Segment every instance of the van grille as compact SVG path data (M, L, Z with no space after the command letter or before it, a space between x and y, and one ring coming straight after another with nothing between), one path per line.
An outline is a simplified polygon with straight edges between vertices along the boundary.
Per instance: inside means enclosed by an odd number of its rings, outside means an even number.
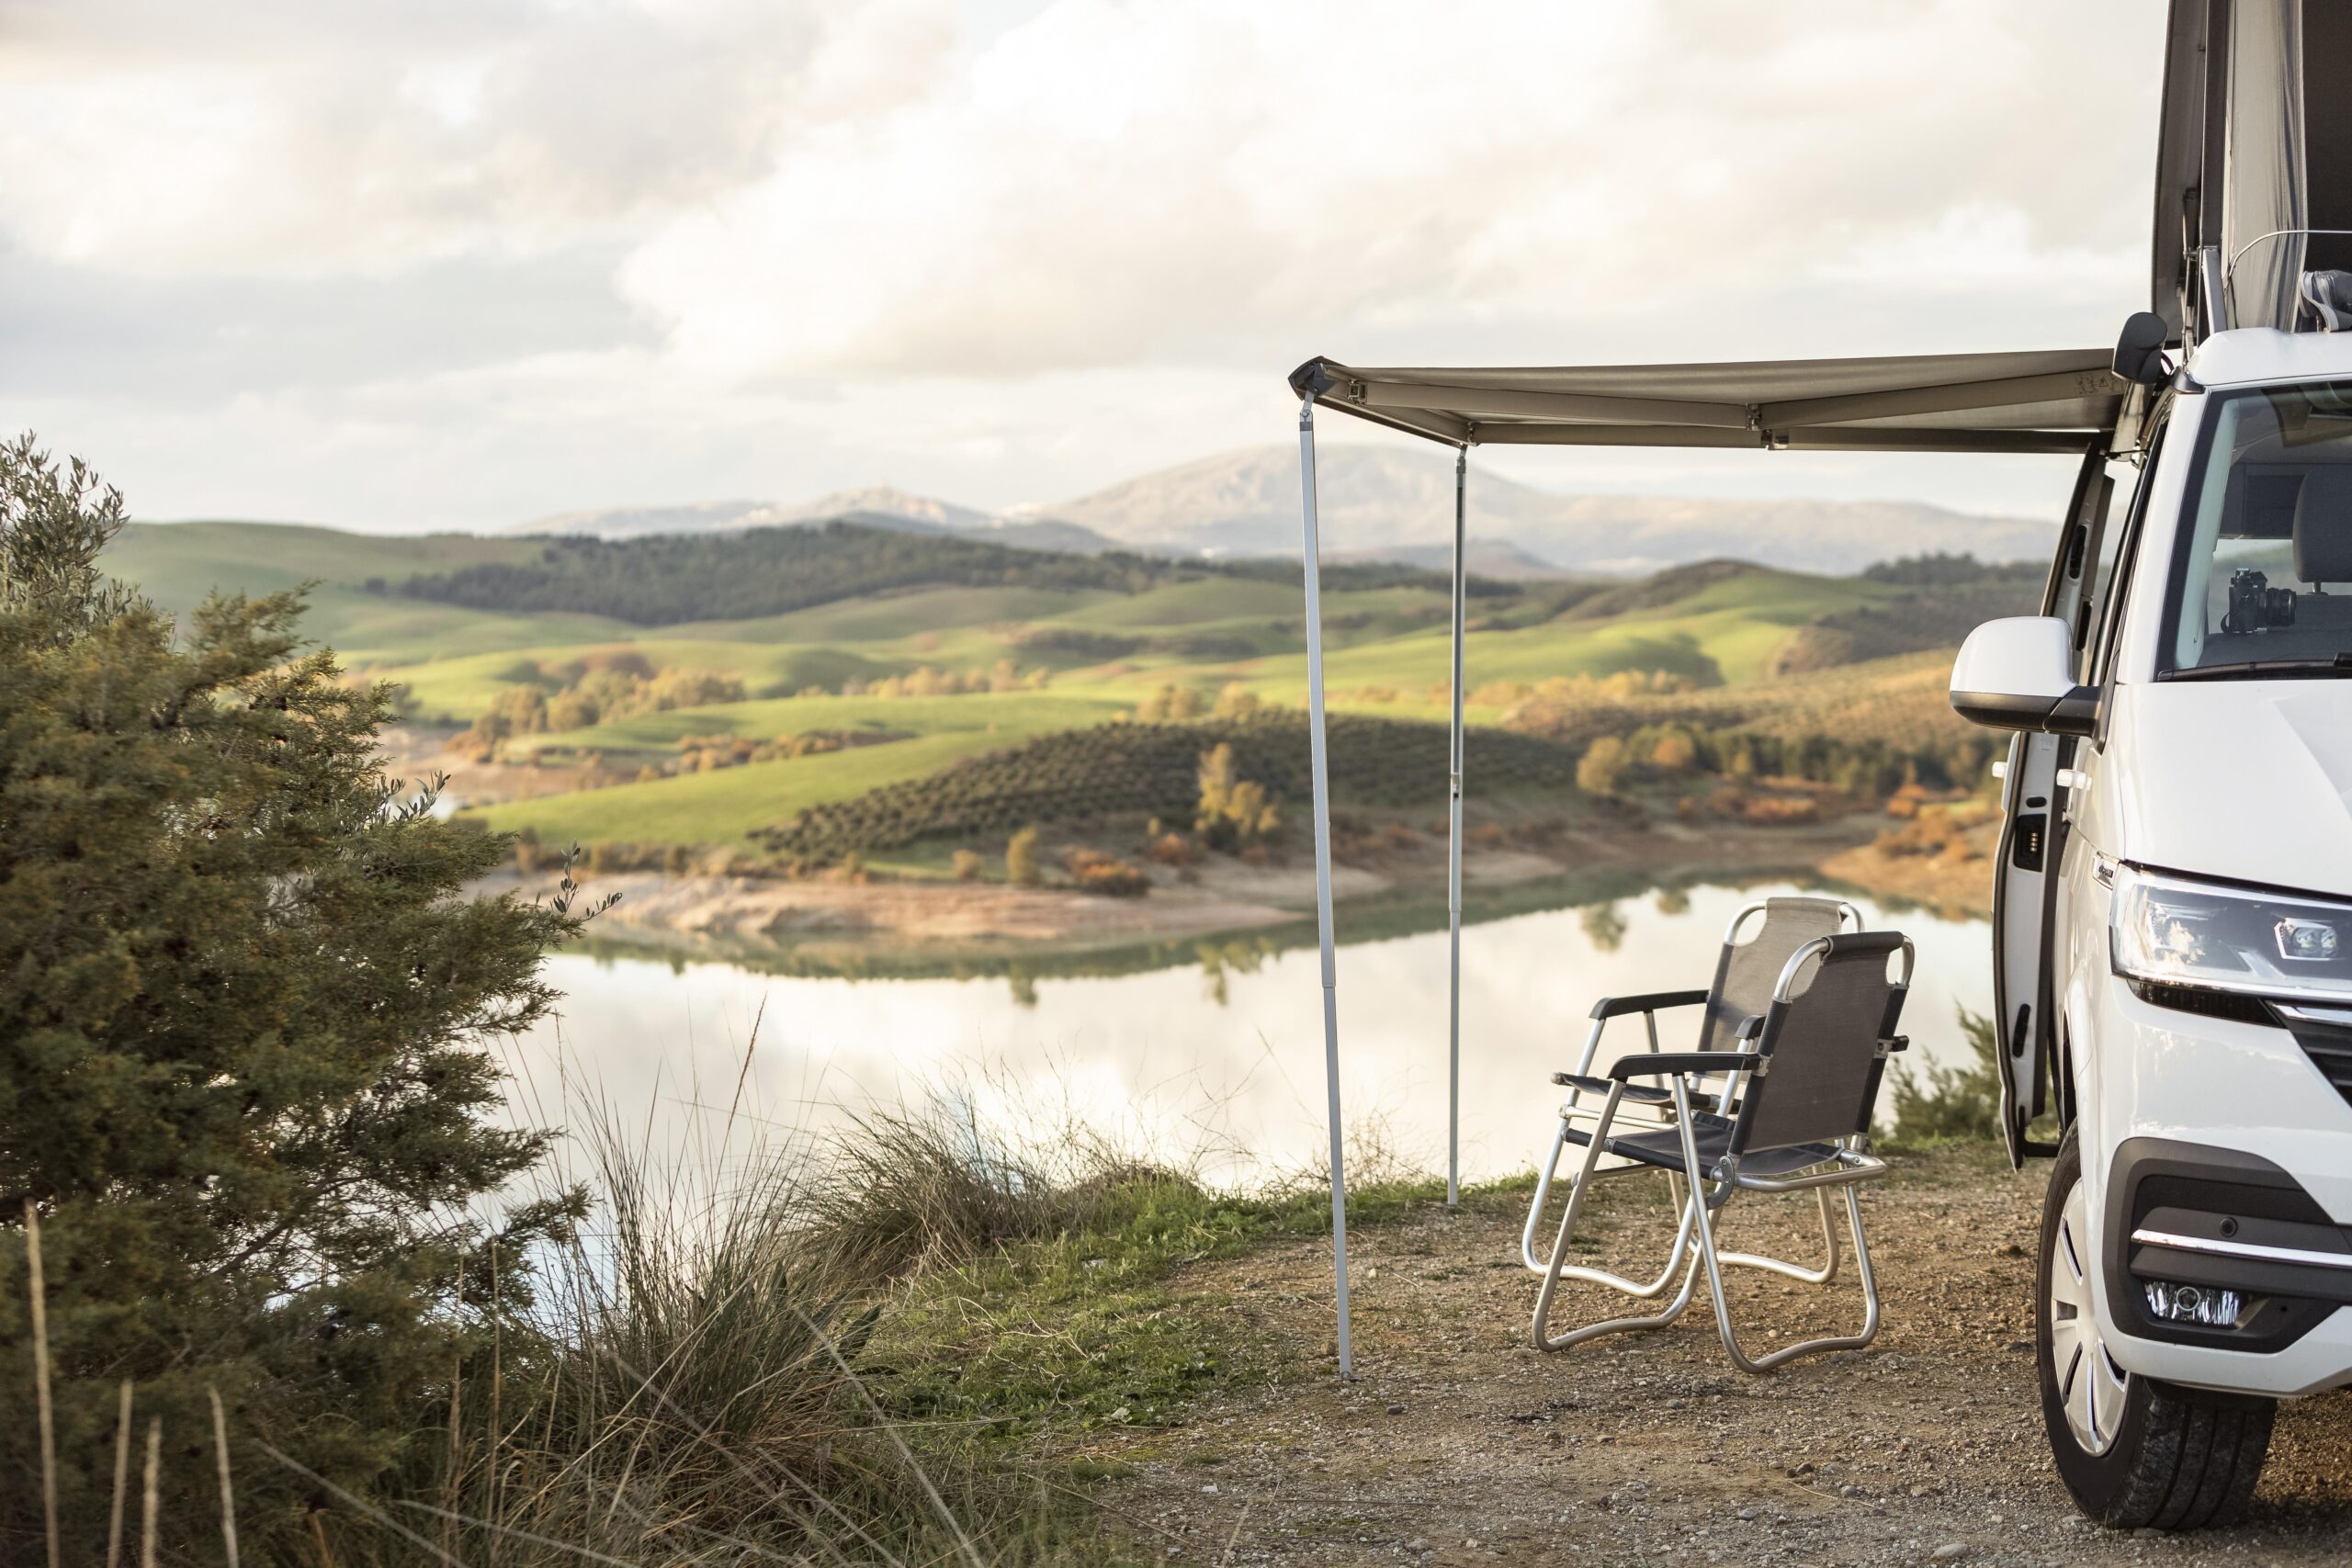
M2321 1021L2299 1010L2279 1007L2280 1020L2321 1073L2348 1104L2352 1104L2352 1024Z

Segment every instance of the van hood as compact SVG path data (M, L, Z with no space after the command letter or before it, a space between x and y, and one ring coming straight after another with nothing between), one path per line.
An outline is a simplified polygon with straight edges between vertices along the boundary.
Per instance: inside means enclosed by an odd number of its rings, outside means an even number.
M2121 829L2117 852L2127 862L2174 871L2352 897L2352 679L2133 683L2122 688L2108 748L2093 767L2109 773Z

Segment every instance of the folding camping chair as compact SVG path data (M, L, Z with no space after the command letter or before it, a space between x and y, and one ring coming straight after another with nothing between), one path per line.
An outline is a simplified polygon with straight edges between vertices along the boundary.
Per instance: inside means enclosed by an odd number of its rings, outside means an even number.
M1607 1285L1640 1299L1653 1299L1669 1285L1691 1222L1685 1208L1684 1232L1664 1273L1644 1285L1604 1270L1569 1264L1548 1265L1535 1254L1536 1236L1563 1151L1569 1143L1585 1141L1574 1123L1595 1119L1584 1095L1606 1096L1610 1080L1590 1076L1609 1020L1637 1012L1644 1016L1648 1051L1660 1051L1657 1013L1672 1008L1703 1006L1694 1048L1702 1052L1731 1050L1744 1021L1765 1013L1787 961L1810 941L1862 924L1859 909L1840 899L1782 896L1749 903L1737 911L1727 925L1713 977L1708 988L1601 998L1590 1010L1591 1029L1576 1072L1554 1074L1553 1082L1570 1089L1547 1157L1543 1164L1521 1237L1521 1262L1533 1274L1558 1273ZM1827 1283L1838 1266L1838 1247L1826 1192L1820 1196L1820 1215L1826 1253L1825 1264L1814 1269L1744 1253L1724 1254L1724 1262L1769 1269L1811 1284ZM1656 1102L1637 1094L1633 1103L1664 1122L1665 1094L1656 1090ZM1693 1100L1706 1110L1721 1110L1720 1098L1702 1091ZM1668 1172L1668 1188L1678 1207L1682 1205L1679 1179ZM1602 1169L1647 1168L1618 1160ZM1741 932L1761 916L1744 941Z
M1854 1187L1887 1169L1865 1147L1887 1056L1906 1044L1894 1032L1915 963L1912 943L1898 931L1825 935L1806 942L1786 962L1762 1015L1747 1019L1736 1032L1740 1049L1630 1055L1582 1087L1606 1088L1593 1131L1570 1134L1585 1148L1538 1295L1533 1338L1539 1348L1559 1349L1608 1333L1667 1326L1690 1304L1699 1264L1704 1262L1724 1346L1736 1366L1758 1373L1801 1355L1868 1345L1878 1331L1881 1311ZM1866 1310L1860 1333L1803 1341L1756 1358L1743 1351L1731 1322L1716 1242L1713 1219L1736 1191L1790 1192L1815 1189L1825 1207L1831 1186L1841 1187ZM1653 1296L1679 1269L1683 1282L1672 1302L1658 1314L1609 1319L1555 1337L1547 1331L1553 1301L1562 1277L1591 1279L1641 1297L1645 1289L1600 1270L1563 1267L1584 1201L1598 1177L1646 1167L1681 1179L1681 1224ZM1672 1109L1668 1123L1616 1132L1619 1107L1628 1100ZM1731 1114L1713 1114L1694 1102L1693 1081L1721 1074L1726 1085L1713 1103ZM1901 953L1901 978L1888 979L1889 961ZM1627 1163L1600 1169L1604 1153ZM1835 1239L1822 1281L1836 1269ZM1634 1080L1665 1077L1666 1089Z

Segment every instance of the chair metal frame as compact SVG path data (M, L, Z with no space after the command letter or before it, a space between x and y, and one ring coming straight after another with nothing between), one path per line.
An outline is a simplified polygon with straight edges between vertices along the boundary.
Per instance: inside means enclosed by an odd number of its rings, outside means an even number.
M1648 1052L1660 1053L1657 1014L1663 1010L1706 1004L1713 996L1710 987L1601 998L1591 1010L1592 1024L1575 1073L1556 1076L1569 1089L1548 1155L1538 1167L1536 1186L1521 1237L1521 1261L1529 1272L1541 1276L1553 1272L1605 1285L1641 1300L1654 1299L1668 1286L1694 1221L1677 1175L1666 1172L1671 1200L1682 1212L1682 1229L1665 1271L1645 1285L1598 1268L1538 1259L1534 1247L1544 1212L1574 1122L1596 1120L1599 1113L1583 1103L1584 1090L1569 1080L1589 1077L1610 1020L1637 1012L1644 1017ZM1807 1283L1826 1284L1834 1279L1839 1267L1839 1249L1826 1191L1819 1198L1826 1260L1815 1269L1765 1256L1733 1251L1721 1256L1723 1263L1768 1270ZM1736 912L1725 928L1722 947L1733 947L1748 919L1768 910L1770 900L1753 900ZM1860 931L1863 919L1858 908L1849 901L1836 900L1841 930ZM1663 1117L1668 1107L1667 1095L1654 1091L1638 1097L1635 1102ZM1626 1162L1603 1168L1602 1174L1655 1168ZM1728 1092L1710 1097L1713 1105L1729 1105L1735 1097Z
M1669 1326L1694 1299L1700 1265L1704 1265L1723 1344L1735 1365L1748 1372L1762 1373L1801 1356L1868 1345L1875 1338L1883 1315L1856 1193L1857 1184L1885 1173L1886 1164L1868 1151L1866 1131L1837 1138L1833 1154L1812 1167L1780 1178L1743 1174L1738 1167L1750 1149L1736 1122L1723 1157L1711 1168L1698 1156L1691 1080L1721 1073L1727 1078L1716 1105L1734 1107L1749 1083L1768 1077L1781 1026L1806 965L1837 951L1838 938L1823 936L1805 942L1786 963L1773 993L1774 1018L1750 1017L1738 1029L1739 1051L1665 1053L1654 1051L1621 1059L1608 1070L1608 1090L1575 1179L1538 1292L1532 1336L1538 1349L1558 1350L1610 1334ZM1681 1219L1664 1267L1646 1285L1602 1269L1565 1261L1584 1201L1596 1179L1629 1170L1668 1168L1634 1162L1601 1167L1619 1112L1629 1097L1638 1103L1670 1105L1671 1122L1637 1123L1645 1132L1670 1125L1678 1135L1689 1191L1675 1180ZM1763 1268L1811 1283L1826 1284L1836 1274L1839 1253L1828 1210L1829 1190L1841 1189L1866 1313L1859 1333L1804 1340L1757 1357L1743 1349L1731 1320L1722 1269L1727 1263ZM1821 1269L1810 1271L1777 1259L1718 1250L1715 1220L1735 1190L1783 1193L1811 1190L1820 1203L1830 1258ZM1606 1319L1555 1337L1547 1329L1560 1280L1577 1279L1607 1286L1636 1299L1654 1300L1679 1272L1681 1283L1663 1312ZM1889 1021L1897 1016L1913 973L1916 953L1908 937L1896 937L1884 952L1902 953L1901 978L1890 986ZM1863 1112L1866 1120L1886 1057L1906 1047L1904 1036L1882 1033L1868 1070L1873 1075ZM1664 1077L1667 1090L1630 1082L1636 1077Z

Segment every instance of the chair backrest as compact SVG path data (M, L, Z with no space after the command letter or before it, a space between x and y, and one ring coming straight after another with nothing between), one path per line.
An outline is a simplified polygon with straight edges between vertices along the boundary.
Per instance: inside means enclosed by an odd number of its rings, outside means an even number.
M1868 931L1826 936L1809 944L1789 962L1764 1018L1756 1053L1769 1064L1749 1077L1729 1147L1730 1154L1833 1140L1868 1133L1884 1068L1884 1043L1894 1036L1914 963L1913 944L1899 931ZM1901 954L1901 976L1889 978L1890 961Z
M1837 933L1849 919L1858 930L1861 919L1852 905L1835 899L1802 897L1777 897L1744 908L1730 923L1711 987L1695 1050L1729 1051L1739 1048L1736 1032L1747 1019L1766 1014L1787 963L1809 942ZM1740 932L1760 912L1761 919L1743 942Z

